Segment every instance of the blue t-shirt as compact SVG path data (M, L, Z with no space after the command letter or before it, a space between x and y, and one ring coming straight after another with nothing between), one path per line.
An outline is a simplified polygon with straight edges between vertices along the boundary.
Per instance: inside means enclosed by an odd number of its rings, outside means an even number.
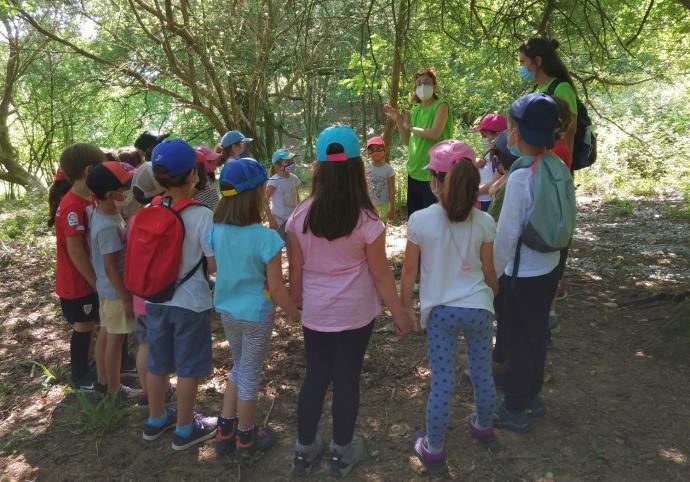
M239 320L258 322L268 322L275 305L271 299L267 284L266 265L285 245L283 240L276 231L259 224L240 226L224 224L214 224L209 234L209 243L213 248L217 266L214 300L215 310L226 313Z

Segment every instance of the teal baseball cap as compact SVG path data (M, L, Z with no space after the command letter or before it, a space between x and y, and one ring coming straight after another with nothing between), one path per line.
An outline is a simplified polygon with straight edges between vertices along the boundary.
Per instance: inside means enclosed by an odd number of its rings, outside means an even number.
M238 130L232 130L225 133L222 138L220 144L221 142L222 147L228 147L239 142L251 142L255 139L246 137Z
M288 151L284 149L280 148L275 151L272 156L272 164L275 164L274 165L283 160L295 158L296 154Z
M350 126L344 125L336 125L325 129L320 133L316 141L316 159L321 162L340 162L360 156L360 144L356 134ZM343 152L334 154L327 154L328 147L336 143L342 147Z

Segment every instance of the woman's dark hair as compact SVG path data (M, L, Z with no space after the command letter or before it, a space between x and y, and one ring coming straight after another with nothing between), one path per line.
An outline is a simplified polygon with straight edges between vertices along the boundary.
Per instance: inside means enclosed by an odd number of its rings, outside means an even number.
M192 170L186 172L175 176L168 175L168 169L161 165L157 165L153 167L154 176L157 182L163 187L167 189L169 188L178 187L184 186L187 182L188 177L192 171Z
M90 166L94 166L103 162L106 157L105 153L98 147L92 144L78 143L69 146L62 151L60 158L60 166L65 175L71 183L86 176L86 168Z
M417 78L424 76L429 76L432 80L434 86L437 86L437 76L433 68L427 67L428 68L423 68L419 70L415 73L415 84ZM421 99L417 96L416 91L412 93L413 102L418 103L422 103ZM438 95L434 91L433 98L438 100Z
M566 132L570 126L573 120L573 116L571 112L570 107L566 101L559 97L553 95L553 99L559 107L559 124L556 130L556 138L560 139L564 138Z
M66 180L57 180L50 186L48 194L49 212L49 217L47 223L48 227L53 227L55 223L56 214L60 201L71 188L71 183Z
M214 223L244 226L261 223L264 210L265 196L263 192L263 184L255 188L244 191L233 196L222 196L215 209L213 216ZM234 186L226 183L221 183L220 186L221 191L234 189Z
M522 53L533 61L535 61L536 57L541 57L542 61L539 67L550 77L563 79L567 81L576 92L575 85L566 66L561 60L556 51L560 44L557 40L547 37L545 38L532 38L523 42L517 50Z
M440 195L440 202L451 222L462 222L467 219L475 203L476 203L480 180L479 172L474 163L468 159L460 159L444 177L446 181L443 185ZM437 179L444 181L437 175L443 173L436 173Z
M362 160L360 156L343 161L334 161L320 162L313 177L311 198L313 200L304 222L303 232L311 231L312 235L325 238L330 241L341 237L350 235L358 225L363 210L374 219L378 217L368 194ZM327 154L333 154L345 152L340 144L330 144L327 149Z
M197 174L199 179L194 188L198 191L205 189L208 182L207 173L206 175L205 165L201 163L197 163L196 168Z

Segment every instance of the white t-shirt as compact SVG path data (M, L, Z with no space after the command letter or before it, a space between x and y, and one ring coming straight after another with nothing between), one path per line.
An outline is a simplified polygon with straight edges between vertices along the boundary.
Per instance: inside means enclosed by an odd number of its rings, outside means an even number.
M496 240L494 246L494 264L499 278L503 273L512 277L514 258L518 240L528 221L533 208L533 180L531 169L523 168L515 171L510 174L507 182L503 204L497 227ZM538 252L522 244L520 254L520 263L517 277L534 277L550 273L559 263L560 255L559 251L547 252Z
M271 211L278 225L285 223L292 213L297 205L297 189L301 182L299 178L294 174L290 173L289 177L286 178L276 174L270 177L267 184L275 188L275 190L271 196Z
M96 275L96 287L99 298L104 299L120 299L107 274L104 264L103 255L119 252L118 259L118 271L122 274L124 270L125 242L125 222L120 214L111 215L103 213L90 205L86 210L89 228L88 242L90 250L90 259Z
M421 249L421 277L420 282L421 326L426 328L426 321L433 307L441 305L457 307L483 309L494 312L493 301L494 296L490 287L486 284L481 266L480 248L483 243L492 242L495 236L495 223L491 216L473 207L468 219L464 222L450 223L442 206L438 203L412 214L408 223L408 239Z
M379 206L390 201L389 196L389 179L395 175L394 170L390 164L385 163L381 166L377 166L370 162L366 167L366 174L369 194L372 202L375 206Z
M212 211L204 206L199 205L186 208L180 213L185 227L185 235L183 246L182 260L177 279L182 279L199 261L203 256L210 257L215 255L208 241L208 234L213 225ZM211 290L207 279L204 274L203 266L200 266L190 278L178 287L172 299L162 304L168 306L175 306L198 312L209 310L213 307Z
M480 176L480 186L490 182L493 178L494 174L492 162L488 152L484 158L486 162L483 168L478 168ZM483 193L478 195L478 201L483 202L487 201L491 201L491 195L487 193Z

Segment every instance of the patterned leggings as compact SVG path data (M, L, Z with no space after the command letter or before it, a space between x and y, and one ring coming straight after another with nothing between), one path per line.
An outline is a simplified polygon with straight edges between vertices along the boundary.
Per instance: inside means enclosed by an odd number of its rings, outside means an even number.
M495 401L495 388L491 368L492 321L494 316L488 310L443 306L436 306L431 312L428 322L428 342L427 346L432 375L431 390L427 403L427 440L431 450L439 450L443 448L451 401L454 393L455 383L455 358L457 350L459 334L463 333L467 344L468 362L474 393L478 422L481 427L491 427Z

